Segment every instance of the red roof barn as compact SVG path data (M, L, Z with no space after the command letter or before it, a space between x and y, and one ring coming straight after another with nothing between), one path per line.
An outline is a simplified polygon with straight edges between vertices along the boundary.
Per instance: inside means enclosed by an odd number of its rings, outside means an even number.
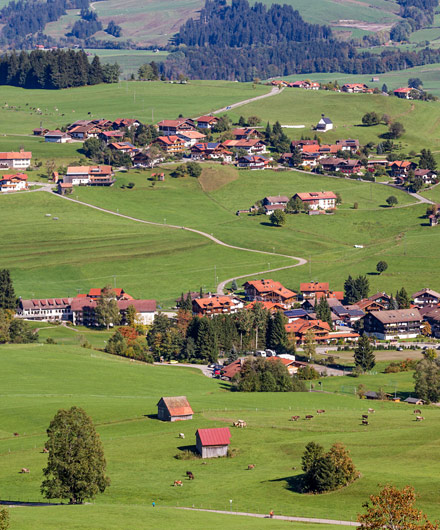
M229 428L211 428L209 429L198 429L196 432L196 445L197 451L201 454L202 458L210 458L222 456L226 456L227 453L231 435Z
M158 410L158 419L164 421L170 421L172 422L192 419L193 415L193 411L185 395L177 397L162 397L157 404Z

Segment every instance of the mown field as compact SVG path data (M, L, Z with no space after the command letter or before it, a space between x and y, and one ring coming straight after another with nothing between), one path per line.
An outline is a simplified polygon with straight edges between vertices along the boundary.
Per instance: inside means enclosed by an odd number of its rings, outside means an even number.
M98 55L102 63L109 63L111 64L118 63L122 71L122 79L129 79L132 74L136 77L140 66L146 63L153 61L157 63L164 61L169 53L161 51L157 52L149 50L122 50L100 49L86 49L85 51L90 54L90 59L96 55Z
M267 513L272 509L278 514L353 520L370 493L377 491L379 483L412 484L420 494L419 505L432 517L440 517L436 494L440 484L435 463L440 440L436 426L439 412L435 407L424 409L425 423L415 423L411 407L401 404L374 402L375 412L367 429L360 424L360 416L371 404L348 395L310 393L288 394L241 394L230 392L224 383L206 378L199 370L168 366L150 366L133 363L98 352L67 346L36 345L0 347L0 366L4 379L0 400L0 471L2 500L42 501L39 489L46 457L41 451L48 423L58 409L76 405L84 408L93 418L103 441L112 485L93 505L79 507L11 508L13 528L59 528L63 521L66 528L103 528L132 527L147 528L170 527L173 522L184 528L206 528L221 522L235 528L265 528L266 522L247 519L228 519L224 516L172 511L173 506L190 506L228 510L232 499L232 510ZM328 448L335 440L346 444L362 477L345 489L322 496L299 494L300 461L304 446L312 439ZM231 446L238 454L233 458L211 460L204 466L200 460L180 461L173 458L179 451L194 444L194 433L197 428L227 426L238 417L246 420L249 428L232 430ZM175 424L162 423L155 419L156 403L162 395L187 395L196 414L192 421ZM317 408L325 408L326 414L309 421L289 422L290 415L314 413ZM182 488L172 488L173 481L184 477L186 469L192 469L195 481L185 481ZM27 476L17 472L27 466L31 472ZM249 463L256 464L253 471L246 470ZM178 432L185 433L185 441L178 438ZM150 504L154 501L158 504L154 511Z

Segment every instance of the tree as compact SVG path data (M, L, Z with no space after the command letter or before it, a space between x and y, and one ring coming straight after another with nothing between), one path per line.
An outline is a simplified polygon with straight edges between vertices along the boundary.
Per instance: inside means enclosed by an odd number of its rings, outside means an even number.
M396 297L395 297L398 307L398 309L409 309L411 304L410 298L407 292L403 286L401 290L396 292Z
M287 333L285 327L287 320L283 313L281 311L277 311L273 317L269 320L268 333L267 346L272 349L273 349L278 353L285 353L289 348L289 343Z
M200 164L196 162L188 162L186 165L188 175L192 177L197 178L201 175L202 172L202 168Z
M362 117L362 121L363 125L368 126L372 126L377 125L379 124L381 119L379 115L375 112L368 112Z
M5 309L16 310L18 301L15 293L12 280L8 269L2 269L0 272L0 309Z
M308 359L312 359L315 357L316 353L316 346L315 335L313 331L309 329L306 333L305 336L303 349L305 354L310 358Z
M85 500L94 498L99 492L103 493L110 484L110 479L105 475L106 465L102 443L96 431L92 420L82 408L73 407L68 410L60 409L51 422L47 431L48 439L44 446L48 451L48 461L43 473L45 477L41 486L41 491L45 498L51 499L55 498L68 499L71 504L82 504Z
M430 149L426 150L427 149L422 149L420 153L419 168L424 169L428 169L432 171L435 171L437 166L435 159Z
M408 81L408 86L409 88L413 88L417 90L421 90L423 86L423 83L420 78L409 78Z
M8 509L6 507L2 507L1 509L0 507L0 530L7 530L9 527L9 522L10 518Z
M124 355L127 349L127 342L121 332L118 329L108 340L105 349L106 352L116 355Z
M238 285L236 280L234 278L233 282L232 280L231 289L234 291L238 290Z
M292 197L288 202L286 206L286 210L288 213L292 213L296 214L300 213L304 206L304 204L299 197Z
M386 84L385 83L382 85L382 89L381 89L383 93L388 93L388 88Z
M438 530L438 524L431 523L423 513L414 507L416 499L414 488L410 486L405 486L401 490L391 485L385 485L379 494L370 496L370 500L363 505L367 512L363 514L358 514L358 521L361 523L360 530Z
M247 120L247 122L248 126L253 127L258 126L261 122L261 118L258 116L249 116Z
M122 30L121 26L117 25L113 20L111 20L108 25L106 29L104 31L109 34L115 37L115 38L119 38L122 34Z
M386 200L387 204L391 207L393 207L398 204L398 199L394 196L389 196Z
M375 357L373 353L373 349L369 338L364 334L359 340L356 348L354 352L354 360L356 367L359 367L364 372L372 370L375 365Z
M394 122L389 125L389 136L394 139L399 138L405 133L405 129L403 125L399 122Z
M270 220L273 226L282 226L284 225L286 221L286 217L285 213L281 210L275 210L270 216Z
M350 305L355 303L361 299L361 297L358 292L356 286L355 281L350 274L346 281L345 279L344 286L344 297L346 304Z
M376 271L380 274L386 271L388 267L388 264L384 261L382 260L378 262L376 266Z
M216 337L211 319L205 317L199 319L197 332L197 336L195 342L196 354L198 359L211 363L217 361L218 357L218 349Z
M120 320L119 310L116 299L116 295L110 286L107 286L102 289L96 305L95 313L98 324L102 326L106 326L107 330L109 329L111 325L117 325Z
M30 327L29 323L23 320L17 318L13 318L10 323L9 328L9 342L14 343L20 344L38 342L38 332Z
M414 375L415 383L415 392L419 398L429 402L438 402L440 399L440 364L438 359L433 359L425 357L417 363Z
M354 292L358 297L356 301L356 302L360 300L360 299L367 298L369 294L369 289L370 289L368 277L364 275L365 276L359 275L354 281Z
M333 326L331 315L331 310L327 300L323 295L323 298L322 296L317 304L315 301L315 310L317 318L323 321L328 323L332 330Z

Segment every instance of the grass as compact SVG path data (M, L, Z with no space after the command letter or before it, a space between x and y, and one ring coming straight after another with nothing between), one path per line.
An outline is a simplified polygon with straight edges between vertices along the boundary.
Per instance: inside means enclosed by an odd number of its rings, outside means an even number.
M122 79L128 79L133 74L137 77L138 70L140 66L148 62L154 61L157 63L164 61L169 53L162 51L156 53L150 50L121 50L99 49L86 49L86 52L89 53L91 58L96 55L98 55L102 63L108 63L112 64L117 63L120 65L122 72Z
M278 514L350 520L355 517L370 493L378 491L378 483L412 484L420 494L419 506L433 518L440 515L436 494L440 481L436 469L436 454L440 441L437 427L438 407L424 407L425 422L415 423L411 406L374 401L375 412L367 429L360 424L360 417L372 403L347 395L311 393L287 394L242 394L229 392L225 383L207 378L198 370L169 366L152 366L133 363L97 352L69 346L44 346L36 344L0 346L0 368L3 378L0 402L0 473L3 495L12 500L42 500L39 489L46 457L41 451L48 423L59 407L81 406L92 416L103 442L112 486L91 505L82 507L18 508L10 509L17 528L54 528L65 521L69 528L110 528L140 526L130 522L140 518L145 528L171 527L172 521L181 521L182 528L206 528L222 521L236 528L265 528L266 522L197 513L175 512L166 506L192 506L228 510L231 498L234 510L267 513L272 509ZM305 445L312 439L328 448L335 440L345 443L363 477L345 489L322 496L304 495L297 490L301 456ZM236 457L228 459L207 460L207 464L175 460L174 455L194 443L194 433L197 428L228 426L238 418L246 419L248 428L232 430L231 447L239 451ZM175 424L158 422L154 417L158 398L170 395L187 395L195 413L194 420ZM313 414L317 408L324 408L326 413L310 421L288 422L291 414ZM183 488L172 488L173 481L184 477L186 468L193 470L195 481L185 481ZM17 471L26 466L31 470L30 475L21 475ZM329 385L340 378L327 378L323 385ZM249 463L256 464L253 471L246 470ZM178 438L179 431L185 434L185 441ZM151 506L153 500L158 504L154 512Z

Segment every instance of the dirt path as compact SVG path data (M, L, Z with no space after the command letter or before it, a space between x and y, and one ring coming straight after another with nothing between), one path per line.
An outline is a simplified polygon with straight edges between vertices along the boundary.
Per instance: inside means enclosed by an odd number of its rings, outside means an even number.
M277 520L281 520L295 522L313 523L322 524L328 524L344 526L348 526L359 527L360 523L348 521L325 519L312 518L298 517L278 515L273 515L273 519ZM176 509L205 512L216 513L231 515L247 516L257 518L269 518L269 515L265 514L261 514L242 512L233 512L218 510L205 509L201 509L185 507L176 507Z
M235 103L223 108L214 111L210 114L217 114L231 110L236 108L268 97L275 96L279 94L284 91L285 86L280 89L276 86L274 86L271 91L263 95L262 95Z
M224 294L224 289L225 285L235 279L245 278L251 276L270 273L303 265L307 263L306 259L299 257L281 254L273 252L264 251L231 245L222 241L214 236L203 231L183 226L154 222L141 219L125 215L65 196L57 194L52 194L57 197L66 200L112 215L133 221L149 225L164 227L174 229L185 230L199 235L208 239L221 246L241 251L286 258L296 262L289 265L282 267L260 271L252 272L248 274L234 277L223 281L218 285L217 294Z

